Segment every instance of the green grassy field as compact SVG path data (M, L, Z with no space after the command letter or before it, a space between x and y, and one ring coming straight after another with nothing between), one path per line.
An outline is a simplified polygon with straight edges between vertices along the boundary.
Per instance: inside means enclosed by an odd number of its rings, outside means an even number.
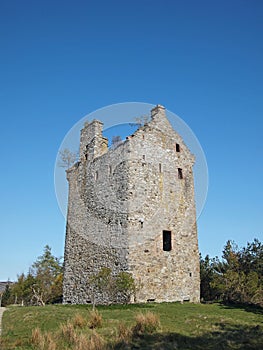
M104 339L104 349L156 349L160 350L181 349L198 349L202 350L209 349L221 350L226 349L263 349L263 318L262 309L246 307L232 307L216 304L205 305L200 304L161 303L163 304L151 304L97 307L103 319L102 326L95 331ZM89 320L91 308L90 306L56 305L51 305L43 307L9 307L3 317L3 331L0 346L2 350L15 349L19 350L40 349L40 346L36 347L31 344L32 330L38 327L43 333L54 334L59 331L61 325L73 320L76 315L81 315L84 320ZM132 336L125 342L117 341L118 328L120 323L124 323L128 329L135 325L135 316L140 312L145 313L150 311L159 316L160 320L160 327L154 333ZM42 350L68 349L89 350L88 347L78 347L65 343L60 347L43 345ZM77 332L89 337L94 331L87 326L79 327Z

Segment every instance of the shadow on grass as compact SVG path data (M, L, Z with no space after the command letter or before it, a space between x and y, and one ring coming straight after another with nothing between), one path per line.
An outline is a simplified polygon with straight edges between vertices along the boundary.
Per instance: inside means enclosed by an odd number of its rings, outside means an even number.
M101 305L96 305L96 309L101 310L118 310L145 309L149 309L154 308L156 304L152 303L149 303L145 304L121 304ZM86 310L84 309L90 310L92 309L92 305L90 304L66 304L61 306L64 308L78 309Z
M147 335L135 338L133 338L129 343L118 343L111 349L116 350L128 350L132 349L153 350L172 350L176 349L185 350L228 350L232 349L247 350L262 350L263 338L263 329L259 326L252 327L246 326L238 326L227 324L215 324L216 330L202 335L194 336L186 336L176 333Z
M251 305L241 304L225 303L221 303L221 308L226 309L237 309L244 310L244 311L260 315L263 315L263 308L259 306ZM262 348L263 350L263 345Z

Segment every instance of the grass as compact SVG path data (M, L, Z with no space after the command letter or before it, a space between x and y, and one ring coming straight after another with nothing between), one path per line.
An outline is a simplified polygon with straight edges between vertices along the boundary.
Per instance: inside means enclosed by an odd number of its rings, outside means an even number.
M0 350L29 350L36 349L51 350L72 349L76 350L93 349L97 350L108 349L149 349L168 350L173 349L188 350L219 350L238 349L242 350L257 349L262 349L263 339L263 318L262 309L238 306L233 307L216 304L205 305L201 304L192 304L168 303L156 304L129 305L124 306L118 305L99 307L96 315L93 314L90 306L58 305L50 305L43 307L9 307L3 316L3 331L0 346Z

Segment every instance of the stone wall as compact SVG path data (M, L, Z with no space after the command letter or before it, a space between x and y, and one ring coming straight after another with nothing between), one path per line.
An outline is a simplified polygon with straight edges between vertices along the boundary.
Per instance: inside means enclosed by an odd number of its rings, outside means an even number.
M152 112L151 121L140 128L123 143L114 149L107 150L107 141L102 136L102 127L98 120L86 125L81 133L80 156L81 161L68 170L69 192L68 214L65 253L64 302L79 303L88 303L91 299L91 293L88 281L91 275L99 271L101 267L110 267L113 272L128 271L133 274L137 286L136 301L143 302L148 300L163 301L177 301L187 300L198 302L200 289L199 272L199 258L196 223L193 172L194 157L190 153L182 139L173 129L165 115L165 109L158 105ZM167 231L171 238L171 251L163 251L163 231ZM102 303L109 301L102 298L98 301Z

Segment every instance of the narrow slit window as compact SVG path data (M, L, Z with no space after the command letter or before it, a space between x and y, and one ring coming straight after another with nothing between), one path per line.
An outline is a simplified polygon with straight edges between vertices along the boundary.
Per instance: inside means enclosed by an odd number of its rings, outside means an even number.
M176 143L176 152L180 152L180 144Z
M164 230L163 233L163 250L166 251L171 251L172 247L171 235L171 231Z
M112 172L112 167L113 166L109 165L109 173L111 176Z
M95 174L95 180L98 180L98 171L96 171Z
M181 168L178 168L178 177L179 179L183 179L183 172Z
M159 163L159 173L163 172L162 171L162 165L163 164Z

